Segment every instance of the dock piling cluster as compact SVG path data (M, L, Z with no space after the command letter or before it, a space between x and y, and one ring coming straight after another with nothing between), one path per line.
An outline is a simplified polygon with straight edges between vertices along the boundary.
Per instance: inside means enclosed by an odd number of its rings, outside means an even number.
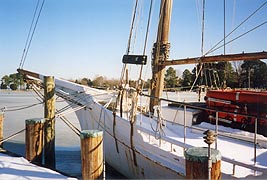
M27 160L35 164L39 165L43 165L51 169L55 169L55 107L55 84L53 76L44 76L44 100L45 102L44 113L45 111L44 118L25 119L25 129L22 131L26 130L25 135L25 156ZM81 146L81 151L82 179L99 179L103 174L104 165L103 158L103 131L95 130L84 130L80 132ZM0 112L0 146L2 149L3 143L3 130L4 112Z

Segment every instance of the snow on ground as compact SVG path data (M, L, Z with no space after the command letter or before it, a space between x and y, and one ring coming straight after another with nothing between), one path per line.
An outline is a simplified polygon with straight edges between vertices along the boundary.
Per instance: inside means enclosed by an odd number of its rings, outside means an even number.
M12 179L21 180L25 179L30 180L43 180L48 179L50 180L55 179L59 180L60 179L66 179L73 180L76 178L70 178L63 175L55 171L42 167L33 164L29 162L29 161L22 157L13 157L3 153L0 153L0 179L3 180L7 180Z

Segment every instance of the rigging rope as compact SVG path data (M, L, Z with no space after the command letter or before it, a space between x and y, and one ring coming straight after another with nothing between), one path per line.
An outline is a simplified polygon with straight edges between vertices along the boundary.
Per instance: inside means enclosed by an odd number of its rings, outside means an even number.
M149 15L148 18L146 31L145 38L144 46L143 51L143 55L147 54L146 53L146 49L148 36L150 24L152 11L153 1L154 0L151 0L150 3ZM140 70L138 81L140 81L141 81L142 77L143 66L144 66L142 63ZM143 87L140 88L143 89ZM141 82L137 82L139 83Z
M25 131L26 129L25 128L7 137L2 139L1 141L0 139L0 144L8 140L13 138L19 134Z
M75 125L68 120L65 116L62 115L58 117L73 131L76 135L80 136L80 132L81 132Z
M19 69L23 69L24 64L30 47L32 41L37 25L38 21L40 17L41 11L42 11L45 0L43 0L41 6L39 10L38 17L37 15L36 21L35 19L37 10L38 9L40 0L38 0L35 10L31 24L28 34L27 38L23 52L19 67ZM33 24L34 24L33 30L32 29ZM34 19L35 21L35 25L34 23Z
M128 41L126 52L126 54L129 54L130 50L131 44L132 35L135 21L137 8L138 4L138 0L136 0L134 9L133 10L133 15L131 24L130 28L130 32L129 36ZM122 85L125 73L126 73L127 64L124 64L122 70L120 80L120 85Z
M32 104L30 105L16 106L5 107L1 108L2 113L3 112L7 112L16 111L22 110L33 107L37 105L43 104L43 102L39 102L39 103ZM15 109L12 109L13 108Z

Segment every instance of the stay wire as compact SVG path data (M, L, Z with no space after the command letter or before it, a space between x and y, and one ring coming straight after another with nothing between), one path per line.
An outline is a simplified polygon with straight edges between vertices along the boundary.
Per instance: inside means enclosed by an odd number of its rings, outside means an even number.
M153 0L151 0L150 3L149 15L148 18L146 30L145 39L143 53L144 56L146 54L146 50L148 37L150 25L151 19L152 10L153 4ZM142 63L140 70L139 76L139 80L141 80L142 76L143 66L144 66Z
M232 43L234 41L238 39L251 32L264 25L267 23L267 20L262 23L258 25L253 28L242 34L227 42L226 43L225 45ZM224 45L222 45L216 48L209 52L211 53L223 47Z
M138 6L137 5L137 10L135 20L136 18L135 22L133 34L132 37L133 35L131 42L131 46L129 52L131 51L132 52L136 51L135 50L135 48L136 42L139 37L138 38L139 27L140 25L140 29L142 29L141 22L140 24L143 14L143 0L140 0Z
M147 42L149 31L151 19L152 10L153 4L153 0L151 0L150 3L149 15L147 23L146 33L145 36L145 40L143 52L143 54L144 56L146 52Z
M221 40L208 51L202 56L204 56L213 52L218 49L220 48L215 48L220 44L220 43L224 41L224 39L226 39L228 37L239 28L247 21L253 16L262 8L267 4L267 1L266 1L260 6L251 14L245 19L235 28L229 33ZM221 48L222 46L219 47ZM226 44L228 44L227 42Z
M29 42L27 46L27 49L23 58L21 62L21 64L20 68L23 68L28 52L33 38L38 22L42 11L45 0L43 0L41 6L37 17L35 23L31 36Z
M130 32L129 36L128 41L126 52L127 56L130 52L131 42L133 31L134 25L135 23L136 13L138 5L138 0L136 0L135 5L133 11L132 20L130 28ZM120 81L120 85L122 85L124 77L124 76L126 72L127 65L125 64L124 64L122 69Z
M130 29L130 34L129 35L127 47L126 54L129 54L131 46L131 42L132 38L133 30L135 22L137 9L138 5L138 0L136 0L135 6L134 9L133 16Z
M206 5L205 0L203 0L202 9L202 31L201 46L201 54L203 57L204 49L204 39L205 23L205 3ZM207 80L207 73L205 70L204 72L206 85L208 83ZM201 71L201 75L200 78L201 76L201 81L203 81L203 74ZM205 64L202 65L205 67Z
M204 51L204 34L205 20L205 0L203 0L203 4L202 15L202 31L201 46L201 55L203 55Z
M254 15L262 8L267 4L267 1L266 1L260 6L244 20L235 28L229 33L221 40L216 44L208 51L200 57L199 56L198 61L201 61L201 58L213 52L230 43L236 40L252 31L267 23L267 21L264 22L248 31L231 40L224 44L218 47L217 46L222 42L234 32L240 27ZM192 87L194 86L200 73L198 72L196 77L193 83ZM190 92L192 89L191 87Z
M36 5L34 13L30 27L27 37L25 45L23 51L20 63L19 68L22 68L22 65L26 49L29 41L30 35L32 31L32 29L36 15L37 9L38 9L40 0L38 0L37 4Z
M224 36L223 40L224 39L223 44L224 56L226 53L226 43L225 45L226 41L226 36L225 38L226 34L226 0L224 0L223 5L224 3ZM227 68L226 67L228 66L225 66L224 71L224 77L223 86L224 90L226 87L226 82L227 74L226 76L227 72Z

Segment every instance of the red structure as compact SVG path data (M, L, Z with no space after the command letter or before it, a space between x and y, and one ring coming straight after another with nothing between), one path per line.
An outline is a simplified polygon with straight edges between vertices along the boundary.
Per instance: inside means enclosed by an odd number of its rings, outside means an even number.
M206 110L208 116L209 122L215 122L216 118L216 114L214 110L221 111L217 113L219 122L228 123L233 127L237 127L250 130L254 130L255 120L258 119L258 128L260 134L261 130L266 136L267 120L267 92L263 92L244 90L211 90L207 92L205 99L207 107L212 110Z

